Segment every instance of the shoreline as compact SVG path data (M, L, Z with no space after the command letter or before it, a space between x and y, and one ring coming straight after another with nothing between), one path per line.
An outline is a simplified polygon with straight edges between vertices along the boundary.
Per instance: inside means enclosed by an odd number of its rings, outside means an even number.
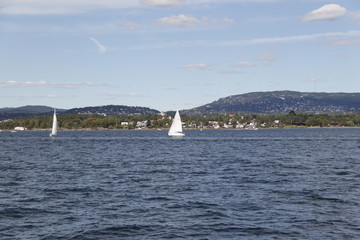
M200 128L202 129L196 128L184 128L184 130L238 130L240 131L243 130L257 131L256 130L277 129L331 129L355 129L360 128L360 126L349 127L349 126L331 126L323 127L317 126L303 127L305 126L298 127L286 126L284 127L275 127L263 128L259 128L255 130L253 129L235 128ZM162 131L166 131L170 130L168 128L156 129L147 128L137 129L114 129L100 128L94 129L90 128L72 129L61 129L60 127L59 131L141 131L146 131L153 130ZM28 129L24 130L4 129L0 129L0 132L14 132L35 131L47 131L51 132L51 128L47 129Z

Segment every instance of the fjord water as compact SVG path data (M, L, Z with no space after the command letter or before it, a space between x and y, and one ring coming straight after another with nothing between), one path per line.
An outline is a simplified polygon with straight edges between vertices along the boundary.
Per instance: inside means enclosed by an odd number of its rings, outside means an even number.
M58 138L50 138L47 131L12 132L0 132L0 239L200 239L360 239L360 129L271 129L255 131L247 130L187 130L184 138L169 138L166 131L61 131Z

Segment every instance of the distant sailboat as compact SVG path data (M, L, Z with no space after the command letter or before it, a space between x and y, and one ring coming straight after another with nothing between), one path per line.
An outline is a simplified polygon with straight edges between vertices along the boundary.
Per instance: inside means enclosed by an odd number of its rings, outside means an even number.
M184 132L183 134L182 124L180 116L179 111L176 111L176 113L174 117L173 121L168 133L169 136L176 136L180 137L181 136L185 136Z
M50 137L56 137L57 135L57 126L58 128L57 123L56 111L54 108L53 122L52 129L52 133L51 131Z

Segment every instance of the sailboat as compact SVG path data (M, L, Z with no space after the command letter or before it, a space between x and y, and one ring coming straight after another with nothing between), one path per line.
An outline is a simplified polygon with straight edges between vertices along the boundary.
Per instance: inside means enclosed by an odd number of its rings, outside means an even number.
M177 110L175 115L171 126L168 133L169 136L173 136L178 137L185 136L184 132L183 134L182 124L180 116L179 111Z
M57 126L58 128L57 123L56 110L54 109L53 121L52 130L50 134L50 137L56 137L57 135Z

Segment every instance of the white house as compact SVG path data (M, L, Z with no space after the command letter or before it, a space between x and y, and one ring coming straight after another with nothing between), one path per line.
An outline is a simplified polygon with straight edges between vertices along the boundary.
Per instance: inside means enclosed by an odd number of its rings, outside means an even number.
M121 124L121 126L126 126L130 124L126 121L122 121Z

